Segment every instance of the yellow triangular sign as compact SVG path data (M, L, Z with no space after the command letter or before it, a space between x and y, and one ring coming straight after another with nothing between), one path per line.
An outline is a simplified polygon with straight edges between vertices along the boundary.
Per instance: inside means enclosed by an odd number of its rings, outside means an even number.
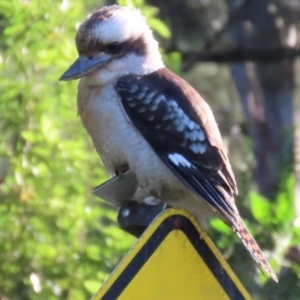
M234 300L251 299L249 295L207 235L193 217L183 210L172 208L160 214L147 229L94 296L91 300L161 300L170 299L175 300L180 299L199 300L216 299L221 300L230 299Z

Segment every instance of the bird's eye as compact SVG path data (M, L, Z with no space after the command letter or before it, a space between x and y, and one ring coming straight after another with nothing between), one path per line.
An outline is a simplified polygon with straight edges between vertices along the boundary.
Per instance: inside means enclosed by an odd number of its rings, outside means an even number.
M111 54L116 54L120 52L121 48L121 44L117 42L115 42L108 44L106 47L106 51Z

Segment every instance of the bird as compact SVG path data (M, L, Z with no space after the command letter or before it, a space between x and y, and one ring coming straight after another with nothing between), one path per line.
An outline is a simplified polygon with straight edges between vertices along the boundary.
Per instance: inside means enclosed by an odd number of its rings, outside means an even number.
M209 106L195 89L183 79L166 68L163 62L158 43L140 10L114 5L102 7L88 16L78 28L75 40L78 56L74 63L63 73L59 80L66 81L79 79L77 101L78 113L98 152L107 171L113 174L121 175L128 170L134 172L138 183L132 199L149 204L167 203L172 206L187 210L205 227L211 217L218 217L235 231L253 258L274 281L278 282L276 275L256 242L245 225L238 211L234 198L238 191L236 181L214 116Z

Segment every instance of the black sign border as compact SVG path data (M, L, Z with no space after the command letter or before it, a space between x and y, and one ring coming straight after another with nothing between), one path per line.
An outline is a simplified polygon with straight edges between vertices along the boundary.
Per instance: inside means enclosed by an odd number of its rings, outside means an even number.
M102 300L108 300L117 299L146 262L159 246L169 233L174 230L181 230L186 235L190 242L206 264L230 299L235 300L244 300L246 299L221 264L207 244L204 239L199 236L199 232L188 218L184 216L175 214L167 217L153 233L145 244L111 286L102 298Z

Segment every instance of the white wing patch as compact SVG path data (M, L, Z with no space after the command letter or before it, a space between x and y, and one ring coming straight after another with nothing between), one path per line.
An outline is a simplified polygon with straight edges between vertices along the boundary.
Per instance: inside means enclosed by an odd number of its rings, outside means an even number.
M172 154L169 154L168 157L176 166L178 166L182 165L190 168L193 167L194 167L187 159L180 154L176 153Z

